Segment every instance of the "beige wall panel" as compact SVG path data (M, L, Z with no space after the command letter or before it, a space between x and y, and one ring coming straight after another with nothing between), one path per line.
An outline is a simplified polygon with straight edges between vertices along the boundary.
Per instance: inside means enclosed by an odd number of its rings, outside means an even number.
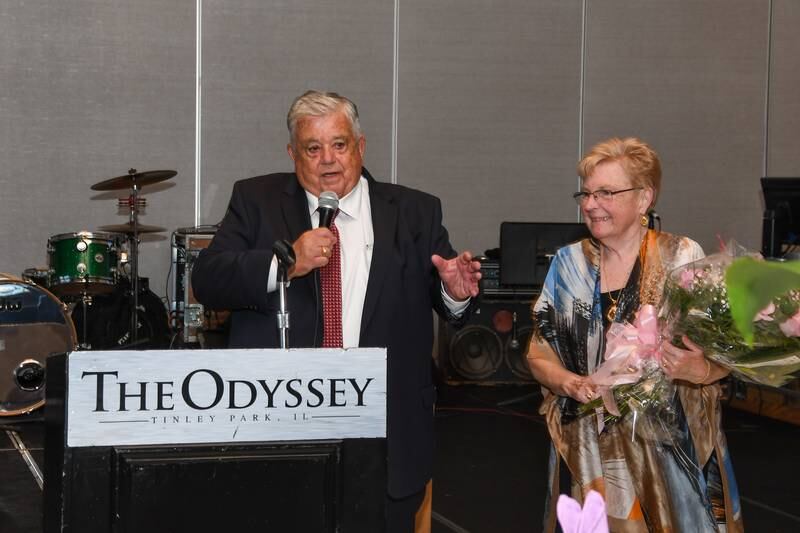
M259 0L208 0L203 2L203 83L201 219L203 223L216 223L224 216L234 180L293 168L286 150L288 138L285 122L286 114L293 99L308 89L333 90L351 98L358 106L367 142L366 165L376 178L389 180L391 149L393 26L393 2L389 0L306 0L287 2L266 2Z
M0 187L2 191L2 211L0 215L0 270L18 274L25 268L47 264L46 245L48 237L61 233L97 229L100 225L122 223L128 219L117 214L116 194L100 194L89 190L91 184L126 173L131 166L140 170L177 169L178 177L158 188L144 189L149 206L141 222L172 228L193 220L194 140L194 0L140 0L133 2L94 0L48 1L28 2L13 0L0 3L0 117ZM170 257L168 231L158 240L143 243L140 274L150 277L153 291L163 296Z
M763 167L763 119L765 104L768 10L768 0L706 0L694 2L654 0L595 0L588 2L587 29L587 63L585 83L585 148L608 136L638 135L651 143L662 156L664 178L662 195L658 205L665 230L692 236L709 252L717 250L717 235L734 238L751 247L760 248L761 207L759 178Z
M399 34L398 183L439 195L443 202L445 221L455 247L480 252L499 245L499 228L502 221L577 221L577 209L570 197L576 186L575 172L578 150L581 2L558 0L532 2L524 0L497 2L483 0L430 2L421 0L400 2Z
M800 176L800 140L797 135L800 130L800 31L800 3L796 0L775 0L773 6L769 110L768 161L767 174L771 176Z

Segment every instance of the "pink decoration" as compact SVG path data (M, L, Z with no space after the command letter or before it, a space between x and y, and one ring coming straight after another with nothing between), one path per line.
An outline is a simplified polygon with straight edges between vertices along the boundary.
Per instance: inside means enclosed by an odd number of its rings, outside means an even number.
M779 327L783 333L787 336L796 337L800 337L800 310L797 313L787 320L779 325Z
M597 385L607 411L613 415L620 416L619 409L613 397L612 388L616 386L638 382L642 377L644 360L653 360L656 364L660 364L660 338L658 327L657 311L653 305L643 305L638 311L634 324L624 323L613 323L608 331L604 361L589 378Z
M772 315L776 309L774 303L770 302L766 307L757 313L753 320L754 322L759 321L772 321L775 319Z
M691 290L694 278L694 270L691 268L686 268L680 272L679 284L682 289Z
M563 494L559 496L557 503L557 515L559 523L564 533L609 533L605 503L601 495L594 490L590 490L586 496L583 508L577 501Z

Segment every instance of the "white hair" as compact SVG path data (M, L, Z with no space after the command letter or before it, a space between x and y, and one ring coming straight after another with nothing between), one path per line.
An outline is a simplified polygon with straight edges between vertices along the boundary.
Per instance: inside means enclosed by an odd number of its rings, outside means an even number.
M310 116L319 117L343 110L350 123L355 138L361 138L361 131L357 107L351 100L334 92L325 92L310 90L295 99L290 108L287 117L287 125L290 136L290 141L294 147L295 141L296 125L301 118Z

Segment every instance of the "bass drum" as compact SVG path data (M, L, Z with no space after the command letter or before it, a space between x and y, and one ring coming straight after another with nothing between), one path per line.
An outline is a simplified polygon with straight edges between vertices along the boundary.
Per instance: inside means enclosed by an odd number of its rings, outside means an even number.
M75 329L71 319L66 313L67 307L45 288L0 272L0 353L0 416L13 416L27 413L41 407L44 403L46 357L52 354L70 352L75 348L77 342Z
M140 288L138 300L137 325L137 343L132 343L131 327L132 297L130 293L130 282L123 278L113 293L93 296L88 303L84 301L79 302L74 306L71 316L77 332L80 345L85 350L162 349L170 347L170 335L167 311L159 297L149 290L146 278L140 278Z

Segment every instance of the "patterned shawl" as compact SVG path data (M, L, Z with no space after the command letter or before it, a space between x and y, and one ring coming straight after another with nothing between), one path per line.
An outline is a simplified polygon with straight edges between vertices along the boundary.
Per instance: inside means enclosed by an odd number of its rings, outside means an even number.
M575 401L553 395L546 390L541 412L545 415L553 444L550 464L551 480L546 529L551 532L555 526L555 500L559 491L558 483L561 460L568 466L573 497L581 501L589 489L598 490L606 499L611 531L716 531L715 522L727 523L727 532L732 533L741 530L740 506L720 419L719 385L700 386L677 381L685 438L681 445L669 450L631 437L633 429L627 417L598 435L594 416L574 417ZM605 338L601 306L598 245L593 239L586 239L559 250L553 260L541 294L533 307L535 330L531 343L539 351L554 352L565 368L580 375L590 375L603 361ZM667 272L704 256L700 246L688 238L650 230L645 236L638 259L626 287L621 291L615 322L631 321L641 303L659 305ZM714 492L715 479L721 487Z

